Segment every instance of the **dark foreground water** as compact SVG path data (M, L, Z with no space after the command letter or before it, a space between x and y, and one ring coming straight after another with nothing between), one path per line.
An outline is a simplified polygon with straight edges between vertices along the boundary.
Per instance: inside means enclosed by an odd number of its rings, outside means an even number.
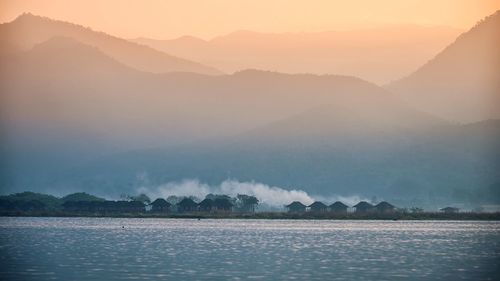
M92 218L0 218L0 280L122 280L126 279L147 280L300 280L500 280L500 222L400 221L347 221L209 220Z

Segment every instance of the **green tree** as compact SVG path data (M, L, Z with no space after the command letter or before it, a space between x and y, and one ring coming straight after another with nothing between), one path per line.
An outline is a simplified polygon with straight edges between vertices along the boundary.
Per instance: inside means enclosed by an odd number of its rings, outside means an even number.
M236 204L239 210L245 212L255 212L255 207L258 205L259 201L255 196L251 196L243 194L238 194L236 198L237 199Z
M83 192L77 192L79 193L74 193L67 195L60 199L64 202L68 202L87 201L105 201L105 199Z

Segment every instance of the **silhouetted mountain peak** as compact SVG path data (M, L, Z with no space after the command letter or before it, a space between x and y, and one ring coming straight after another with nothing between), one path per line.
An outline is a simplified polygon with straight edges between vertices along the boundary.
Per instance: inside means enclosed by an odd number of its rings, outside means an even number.
M32 48L36 44L46 41L51 38L60 36L73 38L86 44L97 47L105 54L130 67L143 71L156 73L179 72L192 72L204 74L223 74L216 69L200 64L196 62L173 56L163 52L156 50L144 45L139 44L101 32L95 31L90 28L67 22L48 18L27 13L21 15L12 22L6 23L0 25L0 38L25 50Z
M473 58L485 55L498 55L498 52L494 52L498 46L494 43L500 42L500 10L493 14L477 22L471 29L457 37L457 39L427 64L431 64L438 60L443 56L451 55L452 52L460 51L460 49L477 47L478 49L485 48L487 53L481 52L469 53L468 55ZM460 55L465 55L464 53L460 53Z
M63 27L70 28L74 28L96 32L98 31L93 31L90 27L86 27L73 23L60 20L53 19L48 17L37 15L28 12L20 15L11 22L4 23L1 25L12 25L17 28L21 28L24 30L16 30L20 32L24 32L30 29L37 30L32 28L38 28L46 25ZM102 32L97 32L103 35L112 36Z
M472 29L471 27L471 31L482 26L491 25L498 26L500 23L500 10L497 10L496 12L492 14L477 22L475 26Z
M12 22L17 22L22 21L33 20L48 19L48 18L37 15L35 15L29 12L24 12L14 19Z
M190 36L186 35L184 36L182 36L176 39L177 40L185 42L198 43L206 43L208 42L200 38L194 36Z
M23 52L19 52L14 56L6 57L3 62L18 70L23 69L30 72L38 72L40 76L47 75L53 75L59 77L58 75L66 75L73 78L80 77L87 77L88 78L103 75L110 75L114 77L125 77L125 75L140 75L140 71L129 67L104 53L99 48L84 43L70 37L56 36L37 44L30 50Z
M468 31L462 34L441 52L409 76L388 85L390 89L399 94L409 102L423 110L450 120L454 120L466 123L500 117L500 82L497 77L500 72L500 53L497 48L500 44L500 12L498 11L492 15L480 21Z

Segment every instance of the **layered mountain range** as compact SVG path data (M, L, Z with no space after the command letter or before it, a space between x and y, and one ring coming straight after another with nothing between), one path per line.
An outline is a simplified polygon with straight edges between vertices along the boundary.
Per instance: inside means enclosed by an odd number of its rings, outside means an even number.
M467 32L462 34L451 44L412 74L388 85L387 88L398 94L405 100L416 107L452 121L467 122L474 122L494 118L500 118L500 11L483 20Z
M191 59L216 67L228 73L250 68L291 73L336 74L355 76L373 82L381 84L394 80L409 74L423 63L431 58L459 35L462 30L448 27L427 27L415 25L397 25L368 29L318 32L314 33L262 33L242 30L208 40L204 40L194 37L188 36L167 40L158 40L143 38L131 40L164 52Z
M224 75L214 68L72 24L31 15L24 15L10 23L0 25L0 118L2 165L0 188L2 192L26 190L44 191L65 190L65 192L83 190L103 195L135 192L138 187L194 178L214 185L229 177L244 181L256 181L286 188L298 188L320 196L343 195L376 196L393 199L402 204L436 204L444 202L463 202L473 204L495 203L499 197L500 169L500 123L498 119L498 53L490 44L497 44L500 13L495 13L467 32L412 75L383 87L352 76L303 74L289 74L252 69ZM456 74L446 74L460 66ZM478 56L467 54L474 49Z
M212 75L223 74L218 70L201 64L164 53L142 45L135 44L124 39L112 36L102 32L97 32L83 26L26 13L20 16L11 22L0 25L0 42L1 46L9 46L0 48L7 51L16 48L20 50L29 50L35 45L57 36L64 37L69 37L91 46L95 46L108 56L138 70L155 73L176 72L191 72Z

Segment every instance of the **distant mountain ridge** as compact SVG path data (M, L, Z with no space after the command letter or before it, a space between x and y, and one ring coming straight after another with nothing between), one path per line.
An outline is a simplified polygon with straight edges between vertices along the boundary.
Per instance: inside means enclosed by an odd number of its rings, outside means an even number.
M387 88L398 94L409 103L425 111L449 120L459 121L465 123L500 118L500 10L494 14L487 17L468 31L459 36L456 40L431 60L407 77L389 84Z
M0 69L2 102L0 106L3 125L2 153L8 166L0 180L2 190L16 191L26 186L39 191L63 188L68 191L80 190L112 194L134 191L145 183L140 179L146 176L148 184L155 185L192 178L211 184L218 184L229 176L244 181L255 181L282 187L300 188L312 194L326 196L334 194L348 195L379 196L403 203L442 202L458 193L467 200L475 200L477 194L489 199L489 187L500 181L497 141L500 135L500 123L494 120L463 126L458 126L413 109L383 88L354 77L327 75L286 74L254 70L241 71L232 75L210 76L191 73L153 74L131 68L109 57L97 48L67 37L56 37L42 43L24 53L2 58Z
M116 133L115 140L122 142L132 139L129 130L124 124L137 127L138 134L155 141L157 146L162 142L171 144L185 138L206 138L236 134L326 104L332 104L350 109L359 108L355 113L362 116L369 112L374 121L379 120L374 113L378 107L388 106L388 111L400 110L413 111L382 88L354 77L327 75L292 75L254 70L241 71L231 75L213 77L190 73L166 74L152 74L135 70L108 56L99 49L66 37L56 37L35 46L31 50L2 60L1 74L5 82L1 87L4 100L13 102L9 107L6 101L4 112L30 122L40 122L44 120L53 120L52 125L66 123L68 128L85 128L106 134ZM43 111L38 102L39 98L60 103L61 107ZM159 136L169 137L167 142ZM78 126L70 125L77 120ZM64 114L58 117L57 112Z
M54 37L25 52L1 58L0 73L3 82L0 86L2 101L0 108L3 134L8 137L1 141L14 163L9 165L22 174L37 174L55 184L51 171L44 170L53 166L53 170L65 169L107 154L153 147L186 146L190 144L216 145L249 131L295 116L301 120L311 120L304 123L306 129L316 122L319 132L325 132L324 138L338 138L338 142L346 142L341 130L368 121L384 138L392 139L408 130L418 134L432 128L448 124L436 118L423 114L402 103L383 88L354 77L327 75L286 74L254 70L241 71L232 75L210 76L191 73L154 74L135 70L108 56L99 49L67 37ZM282 133L281 138L291 138L290 142L301 143L300 138L306 133L311 139L303 144L313 144L319 137L306 130L300 135ZM14 176L13 182L35 185L42 184L34 177ZM321 110L325 113L316 115L317 107L330 104L335 106ZM241 144L238 136L234 141Z
M291 73L336 74L354 76L373 82L381 84L397 79L410 72L437 53L456 37L461 30L445 27L426 27L411 25L400 25L361 30L316 32L308 33L265 33L243 30L237 31L208 40L204 40L190 36L185 36L170 40L159 40L140 38L131 40L165 52L188 58L215 66L229 73L249 68Z
M37 44L47 40L53 37L70 37L89 45L97 47L107 55L131 67L144 71L156 73L175 72L192 72L213 75L223 74L216 69L191 61L170 55L150 48L146 46L142 46L120 38L109 35L103 32L98 32L82 26L62 21L55 20L26 13L17 18L12 22L0 24L0 41L15 45L24 50L26 50Z
M270 127L255 130L225 141L208 144L196 144L166 148L139 150L98 159L81 166L71 168L58 175L57 183L66 186L73 186L75 190L85 188L96 193L104 187L109 192L115 193L123 191L124 186L131 186L130 190L140 187L156 187L166 183L178 182L187 179L197 179L204 183L217 185L229 177L237 180L262 182L270 185L303 190L311 194L327 197L331 195L360 195L368 197L375 196L396 202L402 205L436 206L448 202L460 202L466 204L480 204L498 202L500 178L500 147L497 141L500 136L500 120L493 120L474 124L445 126L434 132L419 138L409 134L408 140L394 139L392 133L352 139L342 136L342 131L337 134L325 134L325 139L318 139L316 135L308 136L309 130L299 130L303 125L289 122L288 133L277 138L268 135ZM91 185L81 185L82 181ZM310 142L312 138L320 141Z
M500 186L500 121L492 120L463 125L437 117L401 100L399 91L389 90L356 77L340 75L290 74L250 69L227 75L208 75L192 72L153 73L136 68L107 53L107 43L100 42L101 35L90 32L89 38L69 35L65 32L36 33L34 28L26 43L21 39L8 41L0 55L0 154L0 192L13 192L28 189L38 191L99 191L100 196L133 193L143 186L156 187L165 183L193 179L210 184L218 184L229 177L244 181L254 181L285 188L298 188L319 196L342 195L380 196L403 205L456 201L490 204ZM475 64L476 55L460 65ZM448 86L451 82L436 74L436 80L442 79ZM14 28L1 25L0 33ZM95 44L94 35L102 45ZM183 38L187 41L197 41L192 38Z

